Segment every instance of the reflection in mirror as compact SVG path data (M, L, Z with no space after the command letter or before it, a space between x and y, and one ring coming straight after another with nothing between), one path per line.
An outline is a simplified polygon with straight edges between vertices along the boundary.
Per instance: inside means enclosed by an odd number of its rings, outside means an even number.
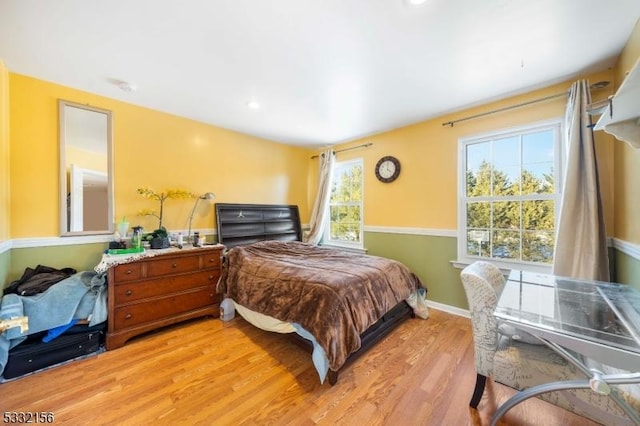
M112 233L114 220L112 172L112 122L111 111L65 101L59 99L60 187L61 236L101 234Z

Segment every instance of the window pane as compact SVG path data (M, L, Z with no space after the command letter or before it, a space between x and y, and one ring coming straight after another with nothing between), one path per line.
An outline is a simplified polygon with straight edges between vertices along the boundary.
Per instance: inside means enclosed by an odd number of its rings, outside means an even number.
M332 191L331 198L331 202L347 202L351 199L350 192L350 173L348 169L340 169L334 178Z
M525 201L522 203L523 219L523 229L528 230L544 230L553 231L555 226L554 203L552 200L536 200L534 201Z
M520 152L520 136L514 136L512 137L498 139L493 142L493 163L497 168L501 168L504 166L519 166L521 161Z
M475 202L467 204L467 228L490 228L490 203L486 202Z
M360 241L360 206L330 206L330 219L331 227L330 238L334 240L356 242Z
M531 170L523 170L522 175L522 194L553 194L553 169L550 164L546 169L543 165L538 164L535 171Z
M521 224L520 209L520 202L515 201L513 202L498 202L492 203L493 211L493 228L498 229L520 229Z
M529 164L553 162L554 158L554 140L555 138L554 131L549 129L540 132L525 134L523 137L522 147L523 153L523 164Z
M496 258L514 259L519 261L520 257L520 231L509 231L497 230L493 232L492 256Z
M520 187L519 183L520 171L520 166L503 166L502 168L494 170L493 175L493 194L491 195L497 196L516 195L520 195Z
M359 223L354 223L340 222L338 223L331 223L331 240L339 241L354 242L360 242L360 228Z
M523 184L523 194L548 193L554 193L554 180L553 176L554 158L554 147L555 133L551 130L544 131L523 135L523 174L522 178Z
M362 166L354 166L352 169L350 184L351 184L351 192L350 190L351 197L351 201L358 202L362 200Z
M554 239L554 231L523 231L523 260L535 262L549 263L553 263Z
M467 196L485 196L490 194L490 176L491 147L489 142L470 144L466 146L466 186Z
M490 246L489 236L490 234L488 230L474 229L476 230L469 230L467 233L467 255L488 257L490 254L489 248Z

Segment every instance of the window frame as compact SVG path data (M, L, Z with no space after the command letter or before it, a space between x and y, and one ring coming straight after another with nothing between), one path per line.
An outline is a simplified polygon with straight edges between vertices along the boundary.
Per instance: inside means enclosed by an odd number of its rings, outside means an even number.
M544 264L535 262L469 255L467 251L467 212L466 208L468 199L466 195L467 186L466 175L467 160L466 155L466 147L471 144L480 143L552 129L556 136L554 147L554 182L555 192L552 196L524 195L513 196L518 200L537 199L550 199L554 201L554 239L557 228L563 189L565 148L563 143L564 137L564 126L563 119L558 117L552 119L525 124L462 137L458 141L458 186L457 191L458 207L457 230L457 263L465 265L480 260L488 261L504 269L517 269L535 272L551 273L552 264ZM483 197L483 201L504 200L493 196ZM520 166L523 159L521 157Z
M325 225L323 230L322 245L334 246L360 250L364 249L364 198L365 174L363 157L351 159L334 163L331 180L333 188L333 183L337 177L335 174L339 169L355 165L359 165L362 169L361 198L359 202L343 203L339 203L342 205L358 205L360 209L360 221L359 226L360 240L358 243L331 239L331 218L330 211L332 204L330 198L331 194L329 194L329 199L327 203L327 210L325 215L326 219Z

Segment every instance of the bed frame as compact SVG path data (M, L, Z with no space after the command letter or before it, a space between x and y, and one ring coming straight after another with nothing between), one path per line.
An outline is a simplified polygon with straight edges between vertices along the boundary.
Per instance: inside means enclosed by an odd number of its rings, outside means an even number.
M217 225L218 242L225 245L227 249L237 246L267 240L302 241L302 233L299 213L297 205L238 204L219 203L215 204ZM412 309L403 301L397 305L364 332L361 336L361 346L359 350L351 354L343 366L347 365L384 337L406 319L415 316ZM312 353L313 348L311 342L295 333L290 333L291 338L300 346ZM338 377L338 372L329 370L328 377L330 385L336 384Z

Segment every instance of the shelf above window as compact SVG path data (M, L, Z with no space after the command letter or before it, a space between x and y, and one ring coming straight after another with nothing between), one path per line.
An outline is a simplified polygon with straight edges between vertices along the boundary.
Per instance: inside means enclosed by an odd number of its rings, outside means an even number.
M640 148L640 60L638 60L616 93L611 99L609 105L603 113L595 126L595 130L603 130L620 140L628 143L636 149Z

